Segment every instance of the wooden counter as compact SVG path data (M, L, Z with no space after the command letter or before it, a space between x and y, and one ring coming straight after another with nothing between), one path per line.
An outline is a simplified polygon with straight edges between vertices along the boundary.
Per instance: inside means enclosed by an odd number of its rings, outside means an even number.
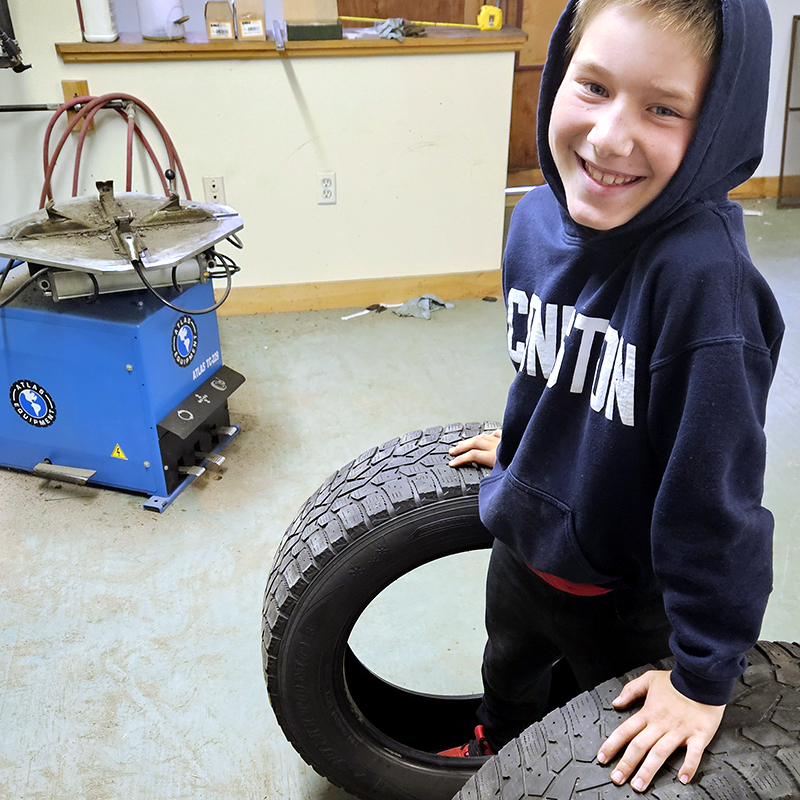
M373 28L345 28L346 39L338 40L287 42L285 50L278 51L273 40L248 42L241 41L209 42L203 34L188 34L186 40L165 42L144 41L139 34L120 34L120 40L112 43L55 43L56 49L64 63L158 61L171 61L329 57L383 56L518 51L523 47L527 37L525 33L515 27L506 27L498 31L487 31L427 26L428 37L408 38L403 42L378 38Z

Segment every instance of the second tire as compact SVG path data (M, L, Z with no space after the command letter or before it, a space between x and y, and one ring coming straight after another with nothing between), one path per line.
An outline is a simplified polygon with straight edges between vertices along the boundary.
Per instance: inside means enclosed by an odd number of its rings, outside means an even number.
M278 721L288 739L309 764L338 786L366 800L449 800L484 761L438 757L436 752L459 743L472 730L479 696L442 696L410 691L384 680L363 665L348 644L349 635L362 612L385 587L421 565L449 555L491 546L491 537L479 521L477 499L478 484L489 470L478 466L450 469L448 451L457 441L497 427L496 423L451 425L412 432L368 451L333 474L302 508L281 542L264 596L263 659L269 696Z

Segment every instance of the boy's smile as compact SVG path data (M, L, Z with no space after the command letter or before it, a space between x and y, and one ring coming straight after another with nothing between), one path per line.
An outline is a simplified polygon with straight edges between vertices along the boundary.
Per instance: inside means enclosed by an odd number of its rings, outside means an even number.
M642 176L629 175L603 170L579 156L577 156L581 168L597 183L607 186L617 186L624 185L626 186L644 179Z
M696 128L711 68L707 60L696 56L680 34L654 25L645 11L624 6L611 6L598 13L588 26L576 49L554 101L549 128L549 145L565 190L568 209L576 223L598 230L609 230L630 221L662 192L680 165Z

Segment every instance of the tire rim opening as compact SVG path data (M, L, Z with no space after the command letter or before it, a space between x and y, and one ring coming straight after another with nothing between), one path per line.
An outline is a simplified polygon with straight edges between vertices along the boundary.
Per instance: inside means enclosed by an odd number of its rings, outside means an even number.
M381 592L362 613L351 632L345 657L345 677L351 699L358 709L381 733L409 747L432 753L456 745L475 726L475 714L481 694L480 668L485 637L483 621L485 577L489 556L488 549L458 553L432 561L402 576Z

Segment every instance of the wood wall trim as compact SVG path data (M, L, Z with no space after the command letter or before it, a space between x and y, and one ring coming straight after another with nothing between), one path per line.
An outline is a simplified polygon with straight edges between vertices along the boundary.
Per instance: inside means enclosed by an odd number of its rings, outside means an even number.
M364 307L377 303L402 303L409 299L428 293L435 294L448 301L480 298L501 295L501 274L499 269L491 271L389 278L279 285L275 286L234 288L219 313L224 316L264 313Z
M375 38L287 42L285 51L278 51L273 41L253 41L209 42L197 34L179 42L145 42L139 34L120 34L120 40L113 43L56 43L55 49L64 63L160 61L172 61L297 58L449 54L487 52L519 52L527 37L522 31L512 27L506 27L498 31L477 31L466 33L464 28L428 28L427 38L408 38L403 42Z
M778 194L778 188L779 178L775 176L760 177L752 178L742 184L731 191L729 195L731 199L742 199L775 198ZM800 194L800 180L795 176L793 181L790 176L788 185L787 178L784 179L785 185L784 191L786 192L788 187L789 192L795 194Z

